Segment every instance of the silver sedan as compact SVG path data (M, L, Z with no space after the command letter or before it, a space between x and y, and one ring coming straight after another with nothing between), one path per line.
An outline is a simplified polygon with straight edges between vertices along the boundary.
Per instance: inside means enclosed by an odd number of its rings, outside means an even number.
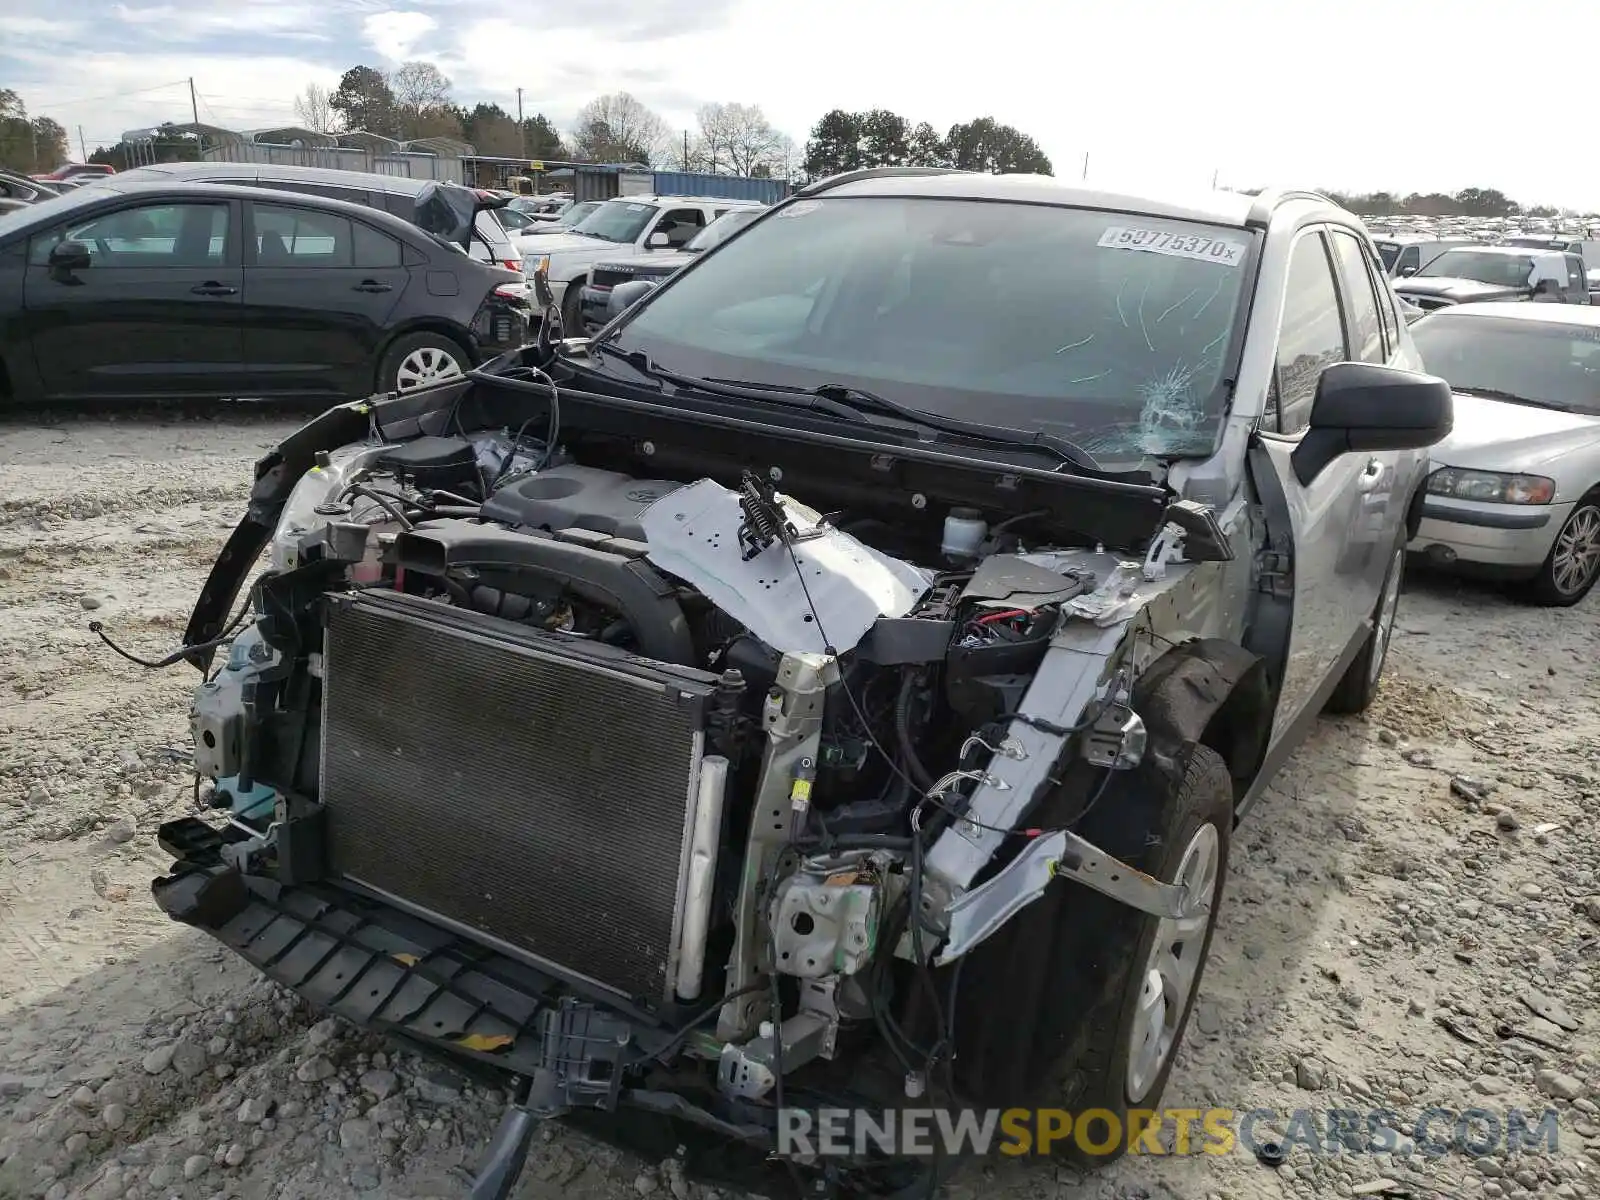
M1570 606L1583 599L1600 577L1600 308L1500 302L1457 305L1417 320L1410 329L1428 370L1448 380L1455 394L1454 432L1433 448L1420 528L1408 547L1439 566L1528 583L1533 599L1550 606Z

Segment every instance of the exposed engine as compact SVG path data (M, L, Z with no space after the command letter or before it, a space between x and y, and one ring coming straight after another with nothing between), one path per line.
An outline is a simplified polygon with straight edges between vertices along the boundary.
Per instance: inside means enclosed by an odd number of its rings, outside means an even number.
M1005 734L1066 605L1097 582L1058 555L1037 555L974 509L953 508L918 534L845 512L825 517L780 492L781 472L747 472L737 489L706 479L648 478L584 464L501 432L361 444L321 456L290 497L255 594L257 620L195 702L197 761L238 830L225 855L286 882L335 877L531 958L560 982L659 1018L709 1004L711 1042L680 1047L708 1063L708 1089L746 1101L766 1096L786 1073L832 1060L856 1033L905 1059L901 1009L941 937L936 906L921 865L923 840L956 821L989 760L1014 751Z

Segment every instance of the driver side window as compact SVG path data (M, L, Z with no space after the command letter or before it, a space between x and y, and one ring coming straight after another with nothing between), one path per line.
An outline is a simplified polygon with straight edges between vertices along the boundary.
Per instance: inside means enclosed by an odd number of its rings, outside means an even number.
M200 267L224 264L227 255L228 209L224 204L150 204L122 209L35 237L30 246L30 264L44 266L56 245L68 240L82 242L88 249L92 264L98 268L135 267Z
M1348 359L1346 335L1340 309L1333 267L1322 234L1314 231L1302 235L1292 251L1280 329L1275 373L1277 432L1296 435L1307 426L1319 378L1325 366Z

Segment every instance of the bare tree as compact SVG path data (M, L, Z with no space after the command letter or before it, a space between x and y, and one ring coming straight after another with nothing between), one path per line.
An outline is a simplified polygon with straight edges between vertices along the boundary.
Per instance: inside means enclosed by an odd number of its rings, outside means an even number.
M419 114L445 105L449 99L452 83L434 64L423 61L411 61L403 64L388 76L388 82L397 103L402 109Z
M573 147L581 157L600 162L642 162L650 165L666 153L670 136L668 128L660 116L630 94L624 92L604 95L590 102L579 111L573 132Z
M460 136L460 120L447 109L452 82L433 64L423 61L411 61L403 64L386 78L394 98L402 136L408 138Z
M792 148L790 139L771 125L758 105L729 103L704 105L697 115L700 128L697 157L706 170L737 175L771 175L781 170Z
M330 104L331 97L328 90L315 83L309 83L303 93L294 99L294 108L297 118L304 127L318 132L331 133L338 131L341 123L340 115Z

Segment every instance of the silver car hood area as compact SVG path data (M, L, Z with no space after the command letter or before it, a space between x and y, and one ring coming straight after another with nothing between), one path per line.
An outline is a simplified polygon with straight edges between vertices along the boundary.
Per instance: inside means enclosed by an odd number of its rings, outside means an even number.
M1600 418L1474 395L1457 390L1454 401L1454 430L1431 451L1435 466L1452 466L1524 473L1547 473L1553 461L1571 453L1592 446L1600 450Z

